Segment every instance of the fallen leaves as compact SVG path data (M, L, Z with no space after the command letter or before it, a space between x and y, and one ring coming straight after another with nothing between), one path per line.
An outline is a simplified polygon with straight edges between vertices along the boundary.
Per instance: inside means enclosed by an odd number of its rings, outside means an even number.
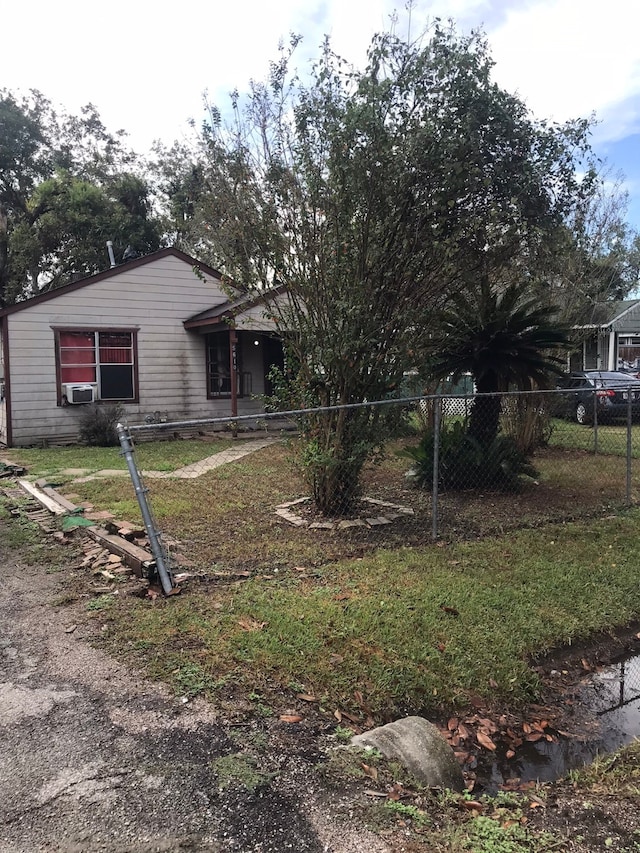
M497 749L496 745L487 733L483 729L479 729L476 735L479 744L489 750L494 751Z
M298 714L282 714L278 717L280 721L288 724L298 723L304 720L302 716Z

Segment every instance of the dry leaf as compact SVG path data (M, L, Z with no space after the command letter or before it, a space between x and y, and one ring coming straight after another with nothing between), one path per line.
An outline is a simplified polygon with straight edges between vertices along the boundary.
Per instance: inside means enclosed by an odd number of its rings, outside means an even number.
M342 721L342 714L339 709L336 709L334 712L334 716L338 721L340 724Z
M368 765L363 762L361 765L364 775L370 778L374 781L378 781L378 772L376 768Z
M279 718L281 722L290 723L297 723L302 721L303 717L299 715L295 714L282 714Z
M458 733L462 739L468 739L470 736L470 731L461 722L458 726Z
M339 664L343 662L344 658L342 655L336 654L331 654L329 659L330 663L335 665Z
M463 800L462 803L463 808L474 811L481 812L484 810L484 806L480 802L471 800Z
M442 610L446 613L453 616L459 616L459 612L456 608L444 605L441 605L440 608Z
M506 753L506 757L507 759L511 759L514 758L516 753L515 752L513 749L508 749Z
M459 722L458 718L454 717L453 717L448 720L447 727L450 732L453 732L458 728Z
M316 697L310 694L304 694L300 693L302 694L297 694L297 698L303 701L310 702L315 702L317 701Z
M477 731L477 739L480 745L492 751L496 751L496 745L491 739L488 734L481 730Z
M491 678L489 680L489 686L493 689L497 689L499 685L498 684L495 679Z
M351 598L351 594L349 593L341 593L334 596L334 600L337 601L341 601L346 600Z

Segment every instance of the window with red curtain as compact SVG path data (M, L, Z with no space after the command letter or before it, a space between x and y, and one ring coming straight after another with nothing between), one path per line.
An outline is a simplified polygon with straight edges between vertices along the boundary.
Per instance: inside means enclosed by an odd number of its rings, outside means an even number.
M64 394L64 385L68 383L96 383L98 387L98 399L107 400L134 400L137 396L137 390L135 386L135 334L130 331L115 331L63 330L58 333L58 344L62 398Z
M61 383L96 383L96 367L95 334L91 332L74 332L66 331L59 334L59 346L61 373Z

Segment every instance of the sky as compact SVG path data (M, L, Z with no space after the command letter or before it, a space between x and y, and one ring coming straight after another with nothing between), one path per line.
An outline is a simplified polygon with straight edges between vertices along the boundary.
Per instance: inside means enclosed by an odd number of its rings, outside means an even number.
M315 56L325 34L330 35L334 49L355 65L362 64L372 33L389 28L395 10L397 35L415 38L433 17L452 18L464 34L477 27L486 32L494 62L494 79L501 87L519 95L537 118L558 121L595 115L597 122L591 139L595 152L609 164L612 177L622 171L629 200L628 222L640 232L640 0L416 0L410 14L401 0L230 0L184 0L170 4L161 0L110 0L109 4L74 0L33 0L3 3L2 86L22 93L34 87L72 113L88 102L94 103L109 131L127 130L131 147L146 154L156 138L167 144L189 135L188 119L202 119L204 91L212 102L224 105L231 89L245 90L250 79L263 79L281 41L294 32L304 37L295 59L300 71Z

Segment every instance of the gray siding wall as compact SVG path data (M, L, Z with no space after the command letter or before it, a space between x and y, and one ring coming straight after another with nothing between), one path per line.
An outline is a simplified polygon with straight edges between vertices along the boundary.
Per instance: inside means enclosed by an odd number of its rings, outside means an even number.
M206 398L206 357L204 339L195 332L187 332L181 324L191 316L227 300L216 279L199 280L189 265L178 258L168 256L107 278L32 306L7 317L10 353L13 445L25 445L72 440L77 434L78 406L57 406L54 334L52 327L84 328L117 327L138 329L139 404L125 404L126 418L132 424L142 422L155 411L166 413L172 421L230 415L230 400L211 401ZM248 413L260 408L252 401L247 401Z

